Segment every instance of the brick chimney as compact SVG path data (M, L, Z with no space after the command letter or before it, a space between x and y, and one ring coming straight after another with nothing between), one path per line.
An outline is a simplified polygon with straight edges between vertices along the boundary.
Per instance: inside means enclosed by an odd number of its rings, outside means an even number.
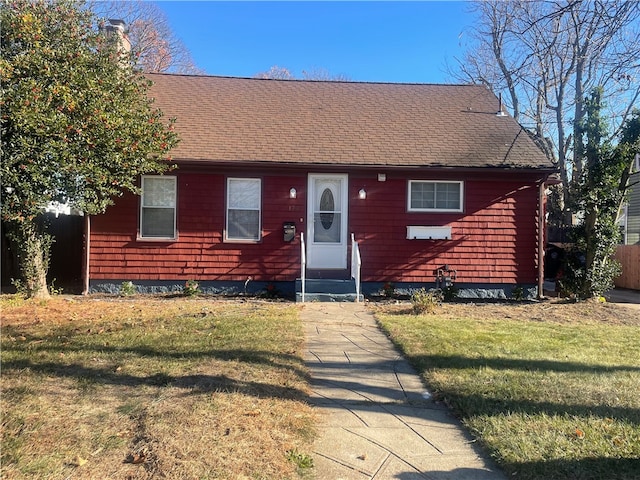
M128 37L127 33L126 24L123 20L119 19L108 19L109 24L105 26L105 30L108 34L112 35L117 39L118 45L119 50L122 54L127 55L131 52L131 43Z

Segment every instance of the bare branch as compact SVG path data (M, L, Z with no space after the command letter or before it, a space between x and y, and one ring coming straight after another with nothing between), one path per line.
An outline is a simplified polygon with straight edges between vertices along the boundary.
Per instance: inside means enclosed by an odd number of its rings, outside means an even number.
M617 132L640 96L640 2L617 0L593 0L589 2L580 0L512 1L485 0L474 2L474 9L480 18L473 32L465 37L472 40L465 55L458 61L459 65L453 77L484 81L496 92L507 91L509 99L508 105L519 121L524 122L545 153L558 161L564 183L565 203L569 204L569 184L582 168L581 160L573 149L578 134L576 129L584 115L584 94L597 86L602 87L609 109L609 131Z
M204 74L203 70L196 65L189 51L182 41L176 37L164 12L154 3L141 0L125 1L97 1L92 4L93 10L103 17L123 19L128 26L128 34L132 47L132 51L137 57L137 64L144 72L163 72L193 74Z
M347 82L352 80L349 77L343 74L333 75L327 69L319 67L314 67L309 70L310 71L302 70L302 80L319 81L342 81ZM288 68L275 65L268 70L254 74L254 78L288 80L295 80L296 77Z

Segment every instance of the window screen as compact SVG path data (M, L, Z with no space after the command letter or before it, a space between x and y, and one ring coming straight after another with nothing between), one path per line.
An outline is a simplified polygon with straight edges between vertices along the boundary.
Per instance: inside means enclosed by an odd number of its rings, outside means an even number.
M409 211L462 211L462 182L445 182L423 181L409 181Z
M172 239L176 238L176 177L154 176L142 176L142 189L140 235L143 238L163 238Z
M261 179L251 179L229 178L227 184L227 215L226 238L232 240L248 240L255 241L260 240L261 192Z

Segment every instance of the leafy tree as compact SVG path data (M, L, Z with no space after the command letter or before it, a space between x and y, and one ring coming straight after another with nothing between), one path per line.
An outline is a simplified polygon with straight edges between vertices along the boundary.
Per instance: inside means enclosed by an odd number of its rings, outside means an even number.
M618 144L614 146L608 139L607 125L601 115L604 105L602 98L603 91L600 87L592 91L591 96L585 99L585 115L577 130L579 136L576 142L576 149L583 166L574 194L576 206L582 215L582 219L574 230L574 249L569 256L563 287L578 298L583 299L598 296L613 287L613 280L620 272L620 265L613 258L620 236L620 230L617 224L617 219L630 182L635 155L640 149L640 112L635 111L630 119L623 126Z
M126 191L138 192L137 178L140 174L165 171L169 167L167 153L178 142L171 121L167 122L146 96L150 83L134 70L129 57L120 50L117 43L100 31L99 20L78 1L16 0L2 4L0 11L2 49L0 58L1 86L1 146L0 191L2 220L14 236L21 271L27 294L32 297L48 297L46 278L49 238L38 222L39 215L51 201L65 202L89 215L102 213L113 199Z

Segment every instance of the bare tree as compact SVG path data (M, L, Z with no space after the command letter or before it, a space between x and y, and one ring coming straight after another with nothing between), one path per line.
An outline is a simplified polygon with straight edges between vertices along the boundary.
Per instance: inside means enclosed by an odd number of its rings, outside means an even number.
M309 70L302 70L302 80L319 81L343 81L347 82L352 80L347 76L343 74L332 75L326 68L314 67ZM254 78L288 80L294 80L297 78L288 68L275 65L268 70L254 74Z
M326 69L322 67L313 67L308 70L302 70L302 77L304 80L319 81L338 81L347 82L351 81L350 77L343 74L332 74Z
M162 72L192 74L203 74L203 70L197 67L189 51L182 41L176 37L164 12L154 3L139 0L131 1L117 1L97 1L92 4L92 9L101 16L108 18L115 18L124 20L128 27L128 36L132 46L132 51L137 57L136 64L146 72Z
M601 87L609 109L602 113L608 118L611 135L616 135L638 100L640 93L640 2L612 0L509 1L486 0L473 4L479 20L472 36L472 43L465 56L459 60L454 76L459 80L485 83L496 92L506 91L506 99L515 119L522 123L545 152L559 167L563 182L562 206L566 224L572 212L571 192L583 168L582 160L575 147L575 139L585 114L585 96L595 87Z
M280 67L277 65L273 65L267 71L259 72L253 76L255 78L266 79L287 80L291 80L295 79L295 77L290 70L285 67Z

